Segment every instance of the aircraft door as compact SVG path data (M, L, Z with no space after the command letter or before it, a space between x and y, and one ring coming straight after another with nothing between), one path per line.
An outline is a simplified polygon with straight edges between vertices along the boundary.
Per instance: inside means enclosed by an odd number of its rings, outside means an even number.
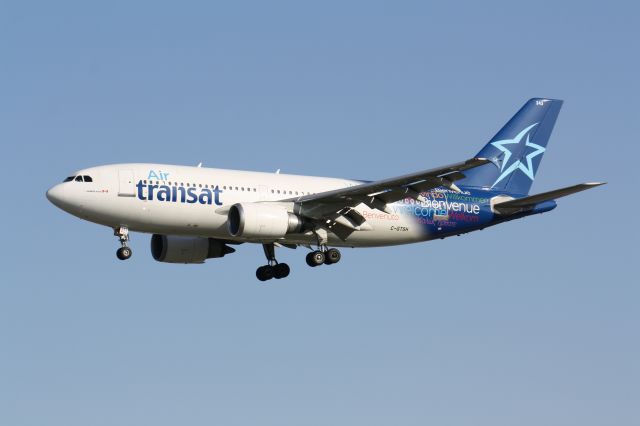
M134 173L132 170L119 170L119 181L118 196L132 197L135 196Z
M259 201L266 201L268 197L267 195L268 193L267 187L263 185L259 185L257 188L258 191Z

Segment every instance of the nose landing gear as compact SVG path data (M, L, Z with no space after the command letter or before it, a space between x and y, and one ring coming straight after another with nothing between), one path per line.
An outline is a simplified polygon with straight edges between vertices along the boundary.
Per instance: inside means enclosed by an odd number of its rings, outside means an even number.
M290 267L285 263L278 263L275 257L275 247L273 243L263 244L263 247L268 264L260 267L256 270L256 276L259 280L264 282L273 278L280 279L287 277L290 273Z
M120 242L121 246L116 253L117 258L121 260L125 260L129 259L132 255L132 249L128 246L129 236L128 228L123 226L122 226L114 229L114 235L118 237Z

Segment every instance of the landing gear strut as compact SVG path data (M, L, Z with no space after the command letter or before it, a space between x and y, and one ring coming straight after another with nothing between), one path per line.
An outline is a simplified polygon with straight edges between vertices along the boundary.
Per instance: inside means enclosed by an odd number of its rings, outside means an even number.
M114 229L114 235L118 237L120 242L121 246L116 252L117 258L121 260L125 260L129 259L132 255L132 249L128 246L129 236L129 232L127 227L122 226Z
M261 281L266 281L273 278L278 279L284 278L288 276L290 272L289 266L285 263L278 263L275 257L275 247L273 243L263 244L264 252L268 262L268 264L260 267L256 270L256 277Z
M335 248L327 249L326 246L321 246L320 250L316 250L311 252L307 254L306 258L306 262L309 266L314 267L324 264L328 265L333 264L339 262L341 258L341 254L339 250Z

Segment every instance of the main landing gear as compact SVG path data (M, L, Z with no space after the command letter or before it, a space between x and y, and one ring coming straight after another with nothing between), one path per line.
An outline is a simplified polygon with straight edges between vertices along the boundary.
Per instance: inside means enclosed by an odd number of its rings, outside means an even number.
M114 229L114 235L118 237L121 244L121 247L117 250L116 254L118 259L125 260L129 259L132 255L132 249L128 246L129 236L129 232L127 227L122 226Z
M273 243L263 244L263 247L268 264L260 267L256 270L256 276L259 280L264 282L273 278L278 279L284 278L288 276L290 272L290 267L285 263L278 263L275 257L275 247Z
M263 282L274 278L279 279L287 277L290 273L290 267L285 263L278 263L275 257L275 247L273 243L263 244L264 253L269 264L259 267L256 271L256 277ZM339 262L341 258L341 254L339 250L335 248L328 249L325 245L321 245L318 250L313 251L307 254L306 261L309 266L315 267L323 264L330 265Z
M341 254L339 250L335 248L328 249L324 246L319 250L313 251L307 254L306 258L306 262L309 266L314 267L319 266L323 264L330 265L339 262L341 258Z

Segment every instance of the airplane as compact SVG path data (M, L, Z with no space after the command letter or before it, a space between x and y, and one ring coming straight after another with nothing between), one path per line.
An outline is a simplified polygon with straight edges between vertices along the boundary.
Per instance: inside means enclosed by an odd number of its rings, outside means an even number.
M82 219L112 228L120 243L116 256L122 260L130 259L132 251L128 244L130 231L151 234L151 254L156 261L172 263L204 263L207 259L223 257L236 251L232 246L243 243L254 243L263 245L267 263L256 270L256 277L261 281L285 278L290 274L290 266L276 260L275 247L296 248L300 246L309 248L305 263L312 267L338 263L342 256L338 248L378 247L423 242L463 234L554 209L558 198L598 186L605 182L584 183L533 195L529 192L563 102L555 99L534 98L529 100L473 158L458 163L381 180L370 181L270 173L158 164L115 164L88 168L76 172L48 190L45 195L55 206Z

